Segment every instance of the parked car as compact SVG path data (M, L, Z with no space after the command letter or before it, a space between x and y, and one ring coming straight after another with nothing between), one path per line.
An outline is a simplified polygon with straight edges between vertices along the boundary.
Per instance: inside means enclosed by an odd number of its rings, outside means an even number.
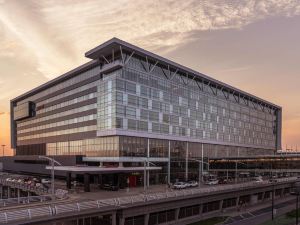
M219 180L218 184L228 184L229 181L225 178L223 178Z
M52 182L48 179L44 178L42 180L41 178L41 183L44 184L50 184Z
M198 182L196 181L189 181L186 183L187 187L197 187L198 186Z
M253 180L256 182L262 182L263 180L262 176L256 176L252 178L254 179Z
M107 190L114 191L118 191L119 189L120 188L116 185L110 184L103 184L101 187L102 189Z
M204 184L209 185L217 185L219 182L219 180L215 179L211 179L213 180L209 180Z
M184 189L188 187L187 183L181 182L177 182L173 184L173 188L176 189Z
M83 186L83 183L81 183L75 180L76 181L72 181L71 183L74 187Z

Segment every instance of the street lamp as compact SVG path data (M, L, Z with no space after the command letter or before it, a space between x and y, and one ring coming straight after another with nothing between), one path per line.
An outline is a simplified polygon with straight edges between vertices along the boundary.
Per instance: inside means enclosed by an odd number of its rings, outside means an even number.
M270 180L272 184L272 208L271 206L272 210L272 220L274 220L274 189L275 183L278 181L276 180Z
M300 181L296 181L298 182L295 182L294 186L291 192L289 193L292 195L296 195L296 225L298 225L299 211L298 213L299 209L299 203L300 187Z
M51 181L52 179L51 184L51 190L52 200L54 200L55 194L55 188L54 184L55 180L54 173L54 167L55 163L60 166L62 166L62 164L57 161L53 158L45 156L39 156L40 159L45 159L51 162Z
M4 145L0 145L2 146L2 155L4 158L4 150L6 145L2 144Z
M144 192L148 191L147 190L147 186L149 186L146 184L148 183L149 185L148 177L149 179L149 173L147 177L146 170L146 164L148 167L150 163L151 164L154 166L158 166L157 165L147 160L145 160L144 163ZM148 182L146 183L146 180Z
M238 170L237 165L239 164L248 166L247 165L246 163L238 162L236 159L235 164L235 184L237 184L237 168Z
M209 165L209 163L203 162L203 157L201 160L193 159L188 158L188 160L193 161L195 161L199 163L199 167L198 180L198 187L200 187L200 183L202 179L202 174L203 176L202 172L203 173L202 169L202 165L204 164Z

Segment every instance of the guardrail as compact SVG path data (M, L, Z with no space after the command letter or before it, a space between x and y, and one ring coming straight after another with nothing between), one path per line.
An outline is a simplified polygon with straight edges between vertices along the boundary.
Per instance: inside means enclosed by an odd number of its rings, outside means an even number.
M203 188L199 188L183 190L179 190L166 192L156 193L143 194L127 197L122 197L116 198L82 202L56 205L43 207L12 211L8 212L4 212L0 213L0 223L4 224L18 221L34 219L41 218L47 216L53 216L68 213L74 212L74 213L87 210L103 208L109 206L113 206L117 208L122 207L128 206L136 203L156 201L158 200L188 196L192 197L194 195L206 194L210 194L220 192L234 190L243 190L255 187L261 187L265 186L270 185L270 181L263 181L261 182L257 182L236 184L220 186L212 186ZM296 176L291 178L287 178L277 179L277 184L291 182L296 181Z
M48 189L43 187L38 187L27 184L17 182L9 181L5 180L8 178L0 178L0 184L2 184L4 186L8 186L13 188L17 188L26 191L34 192L39 195L43 195L48 194L50 193Z
M15 198L4 199L0 199L0 207L6 207L21 204L27 204L39 202L43 202L48 201L52 199L51 195L44 195L40 196L31 196Z

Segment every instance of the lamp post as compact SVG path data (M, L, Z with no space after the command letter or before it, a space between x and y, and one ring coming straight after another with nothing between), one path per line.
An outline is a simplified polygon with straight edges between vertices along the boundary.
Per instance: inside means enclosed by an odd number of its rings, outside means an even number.
M296 181L298 182L295 182L294 186L291 192L289 193L292 195L296 195L296 225L298 225L299 215L299 203L300 187L300 181Z
M2 144L4 145L0 145L2 146L2 155L4 158L4 150L6 145Z
M271 181L272 185L272 208L271 206L272 210L272 220L274 220L274 183L276 183L276 181L274 180Z
M146 168L147 168L146 165L149 166L149 164L152 164L153 166L157 166L157 165L151 162L148 161L150 160L145 160L144 163L144 191L146 194L147 188L147 187L149 185ZM147 186L147 184L147 182L148 184Z
M200 187L201 183L200 185L203 175L202 165L204 164L209 165L209 163L203 162L203 158L200 160L194 159L190 159L190 158L187 160L194 161L195 161L199 163L199 167L198 180L198 187Z
M51 162L51 189L52 200L56 199L55 198L55 186L54 184L55 180L54 171L54 167L55 163L60 166L62 166L62 164L57 161L53 158L45 156L39 156L40 159L45 159L49 161L50 162Z
M239 164L248 166L247 165L247 164L240 162L239 163L236 159L235 164L235 184L237 184L237 168L238 170L237 165Z

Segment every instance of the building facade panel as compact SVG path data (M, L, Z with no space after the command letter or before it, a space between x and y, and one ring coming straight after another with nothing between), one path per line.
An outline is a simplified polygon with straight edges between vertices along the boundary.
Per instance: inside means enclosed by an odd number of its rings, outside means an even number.
M23 104L34 103L35 108L34 115L21 117L16 120L12 119L12 131L13 145L17 150L17 154L35 153L51 155L85 155L89 157L169 157L169 153L173 160L172 165L182 171L186 166L188 158L211 157L234 155L249 155L270 154L280 147L281 131L281 108L253 96L237 90L208 79L207 76L191 76L190 71L182 67L172 67L159 57L154 58L153 54L146 55L137 49L130 50L128 46L121 52L122 46L116 42L111 47L110 51L103 50L103 54L93 66L89 65L86 70L82 66L79 73L69 74L59 82L59 78L43 87L13 100L11 104L16 114ZM27 150L39 146L40 151Z

